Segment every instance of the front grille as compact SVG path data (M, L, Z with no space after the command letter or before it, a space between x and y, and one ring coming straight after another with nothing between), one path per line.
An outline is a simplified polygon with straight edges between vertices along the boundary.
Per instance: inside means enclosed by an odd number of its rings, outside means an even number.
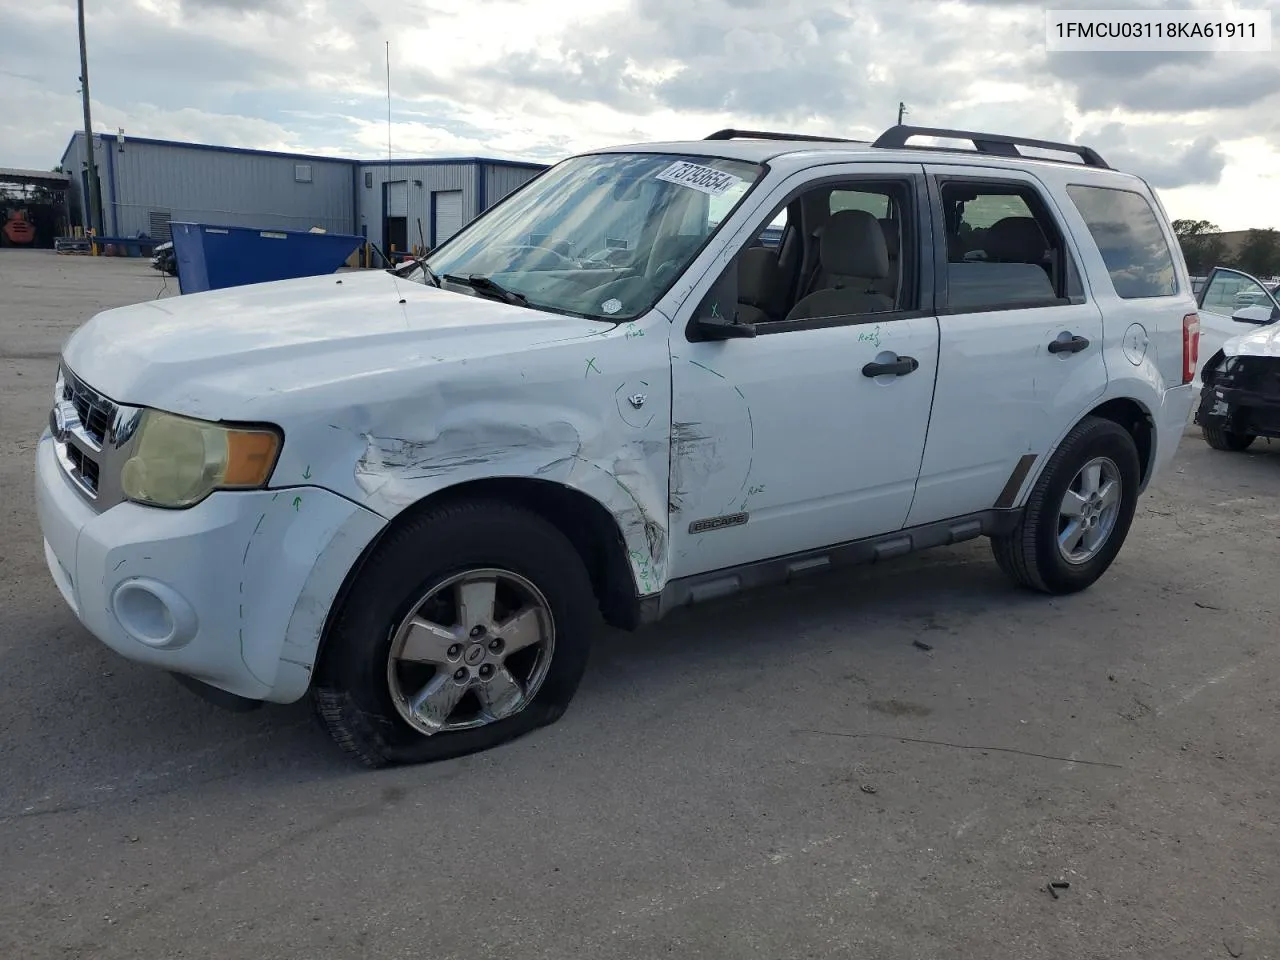
M1241 390L1260 395L1263 400L1280 401L1280 358L1239 355L1227 359L1213 381L1214 386L1229 389Z
M102 447L116 413L116 405L111 401L89 387L68 371L64 371L63 398L71 402L85 432L97 446Z
M99 510L105 510L121 501L118 478L122 458L129 454L121 445L126 445L139 411L118 405L82 381L65 366L58 373L50 425L54 438L57 459L63 471L77 491Z
M98 464L76 447L68 445L65 454L65 459L71 468L73 476L80 480L83 486L91 493L96 495L98 490L100 468Z

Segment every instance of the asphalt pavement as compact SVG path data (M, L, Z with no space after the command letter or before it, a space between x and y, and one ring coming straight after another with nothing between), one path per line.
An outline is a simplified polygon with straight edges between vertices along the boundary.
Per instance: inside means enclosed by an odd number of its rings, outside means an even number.
M97 309L177 292L142 262L0 250L0 932L1 958L510 958L1009 958L1280 957L1280 737L1280 443L1237 455L1214 452L1189 430L1174 466L1144 499L1127 544L1109 574L1085 594L1053 600L1007 586L981 541L687 611L638 634L604 634L577 698L560 723L488 753L444 764L370 772L349 763L299 704L234 715L205 704L164 674L121 660L88 635L65 606L46 572L31 494L34 444L46 418L60 342Z

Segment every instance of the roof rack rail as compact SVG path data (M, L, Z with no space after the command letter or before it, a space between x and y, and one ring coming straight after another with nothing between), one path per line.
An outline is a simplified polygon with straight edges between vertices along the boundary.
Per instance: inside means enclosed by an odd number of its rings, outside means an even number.
M861 142L838 137L765 131L743 130L727 128L715 132L705 138L705 140L759 139L768 140L795 141L831 142Z
M977 152L993 155L1065 162L1045 157L1028 157L1016 148L1020 146L1053 150L1079 155L1084 165L1105 169L1112 169L1094 149L1085 146L1002 135L956 130L898 125L886 130L871 146L879 148L944 150L958 152L969 152L962 149L910 145L906 141L913 136L928 136L972 141Z

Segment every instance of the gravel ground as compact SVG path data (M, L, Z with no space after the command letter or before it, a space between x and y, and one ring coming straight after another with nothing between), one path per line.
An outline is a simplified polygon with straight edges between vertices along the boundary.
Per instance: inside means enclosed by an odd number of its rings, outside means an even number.
M485 755L433 766L370 772L350 766L298 705L230 715L205 704L164 675L120 660L91 638L65 607L46 573L31 496L32 459L62 339L95 310L157 296L163 281L141 261L76 258L0 250L0 538L0 731L0 958L119 958L432 957L609 958L696 957L1040 958L1280 956L1279 738L1280 443L1237 456L1213 452L1189 431L1176 463L1144 500L1128 543L1107 577L1084 595L1052 600L1008 588L979 542L687 612L635 635L604 635L579 695L561 723ZM1055 900L1047 881L1069 881Z

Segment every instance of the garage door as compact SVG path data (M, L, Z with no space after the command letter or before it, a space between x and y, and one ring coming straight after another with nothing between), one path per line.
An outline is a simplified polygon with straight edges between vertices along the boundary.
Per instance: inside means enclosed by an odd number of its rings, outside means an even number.
M391 217L407 217L408 213L407 206L407 181L396 181L387 183L387 205L386 216Z
M435 214L434 233L436 245L444 242L460 230L463 225L463 191L442 191L435 193Z

